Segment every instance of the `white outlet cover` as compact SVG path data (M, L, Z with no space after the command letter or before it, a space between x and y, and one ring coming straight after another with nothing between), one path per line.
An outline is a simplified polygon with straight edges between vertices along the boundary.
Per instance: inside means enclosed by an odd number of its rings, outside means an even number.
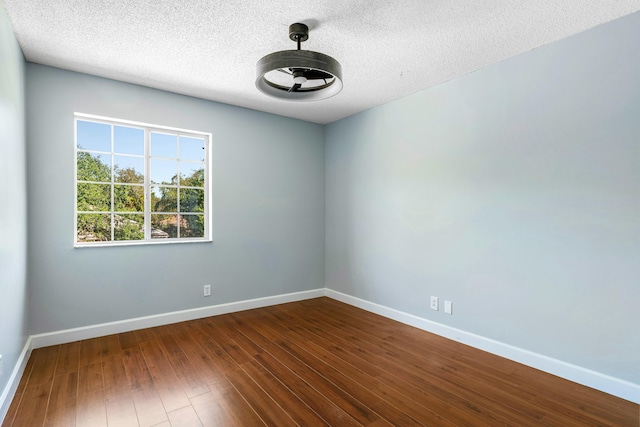
M438 309L438 297L434 296L431 296L430 303L430 308L437 311Z
M448 314L452 314L452 302L450 301L445 301L444 304L444 312Z

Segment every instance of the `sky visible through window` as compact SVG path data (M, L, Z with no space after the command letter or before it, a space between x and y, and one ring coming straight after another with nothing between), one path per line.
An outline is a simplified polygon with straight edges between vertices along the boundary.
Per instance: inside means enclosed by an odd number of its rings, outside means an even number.
M151 132L151 183L169 183L178 172L178 139L179 141L179 160L204 162L204 139L156 132ZM120 126L114 126L114 158L115 164L119 169L132 168L138 173L144 174L144 130L139 128ZM111 125L107 124L85 121L78 121L77 131L78 149L108 153L111 153ZM190 176L202 165L181 163L181 176ZM103 163L110 166L111 162L110 155L94 153ZM129 156L119 156L123 154Z

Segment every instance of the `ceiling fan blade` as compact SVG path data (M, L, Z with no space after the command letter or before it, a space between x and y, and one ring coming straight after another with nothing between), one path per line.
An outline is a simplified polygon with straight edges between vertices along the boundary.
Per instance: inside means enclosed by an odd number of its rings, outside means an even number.
M332 74L328 73L318 70L309 69L304 71L304 77L305 77L309 80L327 80L335 77Z
M284 73L288 75L292 75L292 73L283 69L277 69L277 71Z
M298 83L295 83L289 90L288 92L297 92L298 90L302 85Z

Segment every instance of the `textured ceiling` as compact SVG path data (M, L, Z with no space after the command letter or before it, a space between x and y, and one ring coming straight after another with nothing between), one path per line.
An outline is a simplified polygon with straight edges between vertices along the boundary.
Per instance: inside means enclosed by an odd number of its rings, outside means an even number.
M349 0L340 2L325 0L178 0L99 1L63 0L4 0L4 6L12 23L19 43L28 61L44 64L319 123L328 123L457 77L505 59L639 10L640 0L538 0L534 1L502 0L412 0L393 2L386 0ZM288 25L295 22L305 22L310 28L310 38L302 47L330 55L342 63L344 90L332 99L310 102L290 102L271 98L257 91L255 84L255 64L263 55L279 50L296 49L288 37Z

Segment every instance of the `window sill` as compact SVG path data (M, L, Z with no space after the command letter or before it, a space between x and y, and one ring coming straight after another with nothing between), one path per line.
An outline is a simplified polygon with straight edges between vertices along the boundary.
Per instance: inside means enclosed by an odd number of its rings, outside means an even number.
M132 241L112 242L80 243L74 243L74 248L79 249L102 247L112 247L135 246L141 246L146 245L150 246L155 245L181 244L198 243L212 243L213 239L203 239L160 239L148 241Z

